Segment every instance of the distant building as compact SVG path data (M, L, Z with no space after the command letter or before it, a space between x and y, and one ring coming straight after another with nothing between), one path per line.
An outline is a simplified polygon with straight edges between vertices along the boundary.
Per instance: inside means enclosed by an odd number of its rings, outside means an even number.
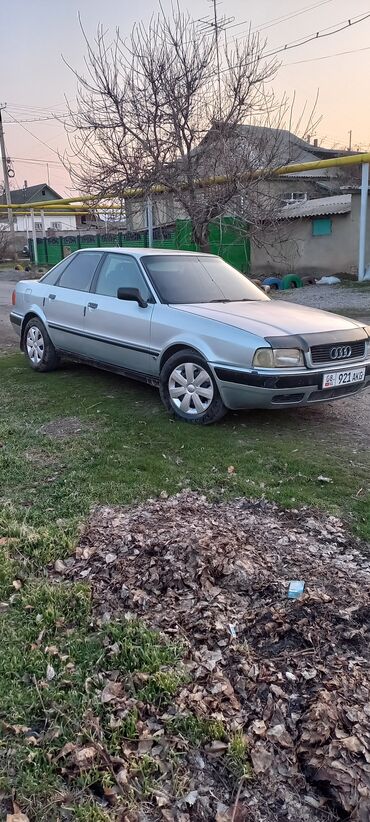
M89 228L98 228L101 222L93 212L85 215L72 214L62 206L54 211L58 212L54 215L50 212L44 214L44 221L45 233L57 235L62 232L73 232ZM63 199L61 195L45 183L29 186L25 185L22 189L11 190L11 200L12 204L20 205L24 204L27 210L32 207L32 203L48 202ZM26 215L18 215L14 213L14 226L16 231L28 234L32 231L31 217ZM40 206L35 211L35 220L36 234L41 236L43 231L42 218L40 211ZM5 210L1 210L0 221L6 223L7 215ZM0 198L0 204L7 204L4 193Z
M29 208L33 202L46 202L62 199L61 195L59 194L46 183L29 186L25 185L22 189L11 190L11 200L12 204L20 205L23 204ZM67 212L62 213L62 206L60 211L55 216L48 212L44 216L45 231L51 230L54 231L76 230L77 226L76 217ZM16 231L24 232L28 233L32 229L30 216L14 214L14 226ZM43 228L41 215L38 207L35 211L35 220L36 232L41 234ZM4 205L6 201L4 193L0 201ZM2 213L2 219L5 221L7 217L6 213Z

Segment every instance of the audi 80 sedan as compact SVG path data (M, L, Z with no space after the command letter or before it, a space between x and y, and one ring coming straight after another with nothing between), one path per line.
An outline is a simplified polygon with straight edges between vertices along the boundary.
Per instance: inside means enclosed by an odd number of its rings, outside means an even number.
M271 299L246 277L216 255L146 248L79 250L63 260L38 281L21 280L13 291L11 321L20 338L20 347L34 371L48 371L56 368L64 356L157 385L165 408L186 422L208 424L219 420L228 409L284 408L334 400L363 390L370 382L370 326L323 311Z

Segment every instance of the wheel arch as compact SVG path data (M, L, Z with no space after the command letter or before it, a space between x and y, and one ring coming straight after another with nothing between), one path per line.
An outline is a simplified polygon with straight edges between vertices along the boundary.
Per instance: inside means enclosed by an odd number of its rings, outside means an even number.
M24 348L24 332L27 325L30 319L35 318L39 320L45 325L44 319L36 310L32 308L27 311L23 318L21 326L20 341L20 347L23 352Z
M197 356L199 356L207 362L207 356L198 348L191 343L181 342L171 344L160 356L159 370L161 371L166 362L174 355L179 352L185 349L193 351Z

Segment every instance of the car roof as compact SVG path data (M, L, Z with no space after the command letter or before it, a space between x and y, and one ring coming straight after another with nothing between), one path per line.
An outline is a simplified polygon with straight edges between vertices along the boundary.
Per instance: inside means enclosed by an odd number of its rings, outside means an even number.
M107 252L128 253L139 257L149 255L179 255L208 256L217 256L210 253L196 252L183 250L152 248L145 247L141 248L135 247L92 247L79 250L78 253L83 253L91 251Z

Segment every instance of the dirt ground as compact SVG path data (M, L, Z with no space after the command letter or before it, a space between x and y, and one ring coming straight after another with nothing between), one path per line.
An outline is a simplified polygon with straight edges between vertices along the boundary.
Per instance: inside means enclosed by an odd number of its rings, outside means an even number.
M17 338L9 321L9 313L11 309L11 295L16 283L21 277L21 273L13 270L0 271L0 353L17 347Z
M370 433L368 424L370 412L370 389L360 395L350 398L306 408L286 410L284 416L288 423L297 427L297 432L308 424L316 422L318 426L318 441L330 434L335 437L338 435L346 440L355 439L370 444ZM337 286L308 286L303 288L279 294L278 298L301 304L341 313L370 324L370 290L361 291ZM11 294L15 283L25 275L12 270L0 271L0 353L18 350L18 341L9 321L9 313L11 306ZM271 412L271 422L276 413Z

